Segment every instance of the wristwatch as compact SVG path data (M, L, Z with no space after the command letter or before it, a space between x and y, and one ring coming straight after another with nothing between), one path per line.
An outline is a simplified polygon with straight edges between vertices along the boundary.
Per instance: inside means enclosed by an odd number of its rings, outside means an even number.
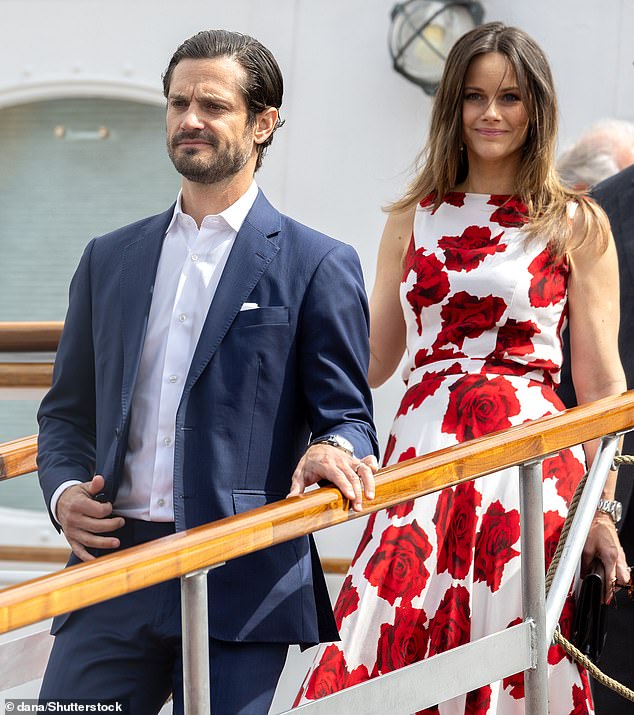
M309 447L318 444L327 444L343 450L351 456L354 456L354 447L348 440L341 436L336 434L330 434L321 437L317 437L309 443Z
M608 514L616 525L620 520L622 515L622 506L621 502L614 500L610 500L600 499L597 506L597 511L599 511Z

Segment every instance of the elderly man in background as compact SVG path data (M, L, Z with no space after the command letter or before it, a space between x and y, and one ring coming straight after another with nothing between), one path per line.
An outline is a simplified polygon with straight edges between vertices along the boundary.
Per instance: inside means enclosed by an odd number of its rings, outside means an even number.
M633 164L634 164L634 123L625 120L605 119L596 123L575 142L572 146L562 153L557 163L557 169L562 179L567 185L580 190L586 190Z

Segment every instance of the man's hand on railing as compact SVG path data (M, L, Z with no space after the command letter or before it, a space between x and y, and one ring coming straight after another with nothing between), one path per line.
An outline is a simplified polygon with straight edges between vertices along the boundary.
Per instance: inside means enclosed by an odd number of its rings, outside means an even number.
M597 512L591 525L582 555L581 572L582 577L588 572L590 564L595 558L599 558L603 564L605 571L605 585L604 602L609 603L612 599L616 583L629 583L630 573L626 558L620 542L614 522L608 514Z
M76 484L69 487L61 494L57 502L56 517L75 555L84 562L95 558L86 548L113 549L118 547L120 543L117 538L99 535L119 529L124 525L124 519L120 517L111 517L113 505L109 502L101 502L95 498L104 489L104 478L100 475L95 475L91 481L83 484Z
M342 449L323 443L319 443L310 446L298 464L292 477L291 488L288 497L298 496L304 492L306 488L323 480L329 481L341 491L344 497L348 499L355 511L361 511L363 494L369 499L373 499L375 494L374 475L378 470L378 464L374 455L367 456L360 460L350 455Z

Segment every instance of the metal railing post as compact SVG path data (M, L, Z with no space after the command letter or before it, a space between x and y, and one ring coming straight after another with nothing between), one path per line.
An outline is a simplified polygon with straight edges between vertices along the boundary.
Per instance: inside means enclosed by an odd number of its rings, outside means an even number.
M574 518L570 527L566 542L561 554L559 565L552 581L546 601L546 636L548 640L552 638L571 585L577 571L585 542L600 498L617 450L619 437L615 435L607 435L602 438L589 472L586 484L579 500Z
M533 667L524 673L525 691L525 712L534 715L548 715L548 643L546 639L545 599L544 540L544 527L542 481L542 460L527 462L520 466L520 508L521 568L523 619L531 621L533 626L532 643Z
M184 708L185 715L210 715L210 694L209 649L207 595L207 575L209 568L181 576L182 645L183 653L183 674Z

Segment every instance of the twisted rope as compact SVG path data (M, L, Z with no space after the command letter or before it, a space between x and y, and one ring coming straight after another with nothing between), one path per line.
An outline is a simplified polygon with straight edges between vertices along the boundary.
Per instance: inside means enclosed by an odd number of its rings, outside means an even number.
M624 698L634 703L634 691L608 676L562 635L558 624L553 637L553 641L561 646L566 653L576 662L586 669L595 680ZM546 579L546 595L548 595L557 566L561 557L576 509L588 476L587 472L579 483L571 501L570 508L562 529L556 550L547 572ZM614 459L614 465L627 464L634 464L634 457L629 455L617 455Z

